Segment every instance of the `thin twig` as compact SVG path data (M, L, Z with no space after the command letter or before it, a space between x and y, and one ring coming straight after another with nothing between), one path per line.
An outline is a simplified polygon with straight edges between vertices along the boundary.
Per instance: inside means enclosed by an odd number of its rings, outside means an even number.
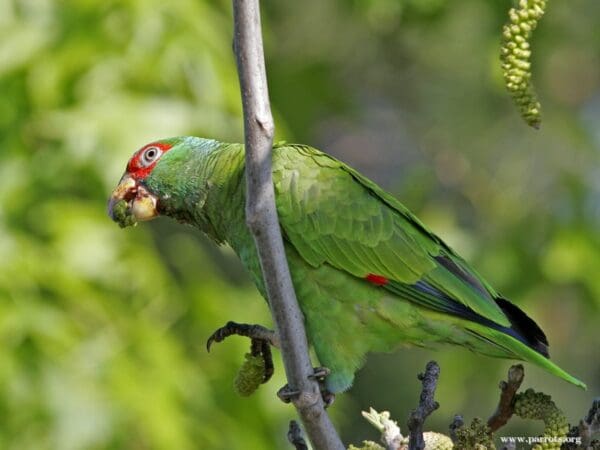
M507 381L501 381L499 385L501 392L500 399L496 410L490 418L489 418L487 423L490 428L491 432L494 432L506 424L514 412L514 405L513 403L516 392L520 387L524 378L524 369L521 364L514 365L509 369Z
M600 432L600 398L596 398L593 402L592 406L587 415L585 419L580 422L580 435L582 438L582 445L591 446L592 438Z
M303 437L301 428L295 420L291 420L289 424L288 435L287 433L288 441L293 444L296 450L309 450Z
M419 406L411 412L408 422L408 428L410 432L409 437L409 450L422 450L426 447L423 437L423 426L426 418L440 406L434 399L435 392L440 372L440 367L435 361L431 361L427 364L425 374L419 374L418 378L422 381L422 391L420 397Z
M460 428L464 426L464 420L462 416L457 414L458 415L455 415L452 422L449 426L451 440L455 443L457 442L457 436L456 431Z
M310 440L315 448L342 450L344 447L325 410L317 381L308 377L313 372L302 314L297 303L286 258L275 205L271 167L272 145L274 126L270 108L263 50L259 4L258 0L233 0L234 20L234 44L243 105L246 152L246 178L247 182L246 223L255 240L270 306L281 345L281 351L289 387L301 393L293 400Z
M568 443L562 446L565 450L578 449L586 449L591 448L595 450L600 447L600 439L593 443L593 437L600 433L600 397L593 400L591 408L585 418L581 419L578 425L571 428L567 436L574 438L580 438L579 443Z

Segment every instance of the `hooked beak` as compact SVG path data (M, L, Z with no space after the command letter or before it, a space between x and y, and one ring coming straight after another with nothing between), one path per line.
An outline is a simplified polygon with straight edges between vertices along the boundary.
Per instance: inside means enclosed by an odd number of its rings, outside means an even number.
M157 197L152 194L142 185L129 175L125 174L121 179L118 185L112 193L108 203L108 215L122 227L133 225L138 221L143 221L150 220L158 216L157 205Z

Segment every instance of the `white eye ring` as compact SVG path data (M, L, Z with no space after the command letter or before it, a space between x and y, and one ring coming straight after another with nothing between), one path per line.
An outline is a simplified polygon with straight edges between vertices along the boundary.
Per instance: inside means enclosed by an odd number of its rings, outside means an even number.
M142 167L146 167L150 165L154 162L161 156L162 152L160 148L155 146L151 146L144 150L141 156L140 160L140 164Z

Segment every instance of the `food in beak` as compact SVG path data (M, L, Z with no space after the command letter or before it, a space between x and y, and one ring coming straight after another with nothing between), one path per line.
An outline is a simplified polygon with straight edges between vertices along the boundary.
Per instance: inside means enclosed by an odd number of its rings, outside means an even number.
M139 221L150 220L158 215L157 206L157 198L153 195L143 186L139 184L130 175L125 175L113 192L109 200L108 207L108 215L123 228L129 226L133 226Z

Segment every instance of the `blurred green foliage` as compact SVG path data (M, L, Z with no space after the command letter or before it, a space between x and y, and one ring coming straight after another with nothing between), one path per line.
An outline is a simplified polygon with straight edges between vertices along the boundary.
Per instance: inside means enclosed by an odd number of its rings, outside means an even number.
M209 356L203 347L207 336L228 320L270 323L267 309L229 249L216 249L195 231L164 220L123 231L105 217L105 202L132 151L152 139L191 133L237 142L242 136L240 101L231 44L231 10L226 0L81 0L0 0L0 345L0 449L101 449L284 448L287 423L295 411L277 400L274 393L284 382L280 364L275 379L248 399L237 396L231 386L249 344L238 338L216 346ZM505 295L524 307L548 333L554 360L588 383L588 394L527 366L525 385L550 393L572 421L579 419L600 387L599 321L600 301L600 5L596 0L552 3L533 40L534 78L545 109L544 127L537 133L524 126L504 89L498 59L500 30L510 3L469 0L308 0L301 2L263 2L269 78L279 137L313 144L344 159L392 191L467 258ZM497 400L496 386L511 363L472 355L458 348L441 351L401 350L397 355L373 355L350 393L341 396L332 411L346 442L377 438L358 414L371 405L401 418L416 404L419 389L415 376L432 357L440 362L439 410L429 421L430 427L444 432L454 413L487 417ZM517 421L506 433L542 432Z

